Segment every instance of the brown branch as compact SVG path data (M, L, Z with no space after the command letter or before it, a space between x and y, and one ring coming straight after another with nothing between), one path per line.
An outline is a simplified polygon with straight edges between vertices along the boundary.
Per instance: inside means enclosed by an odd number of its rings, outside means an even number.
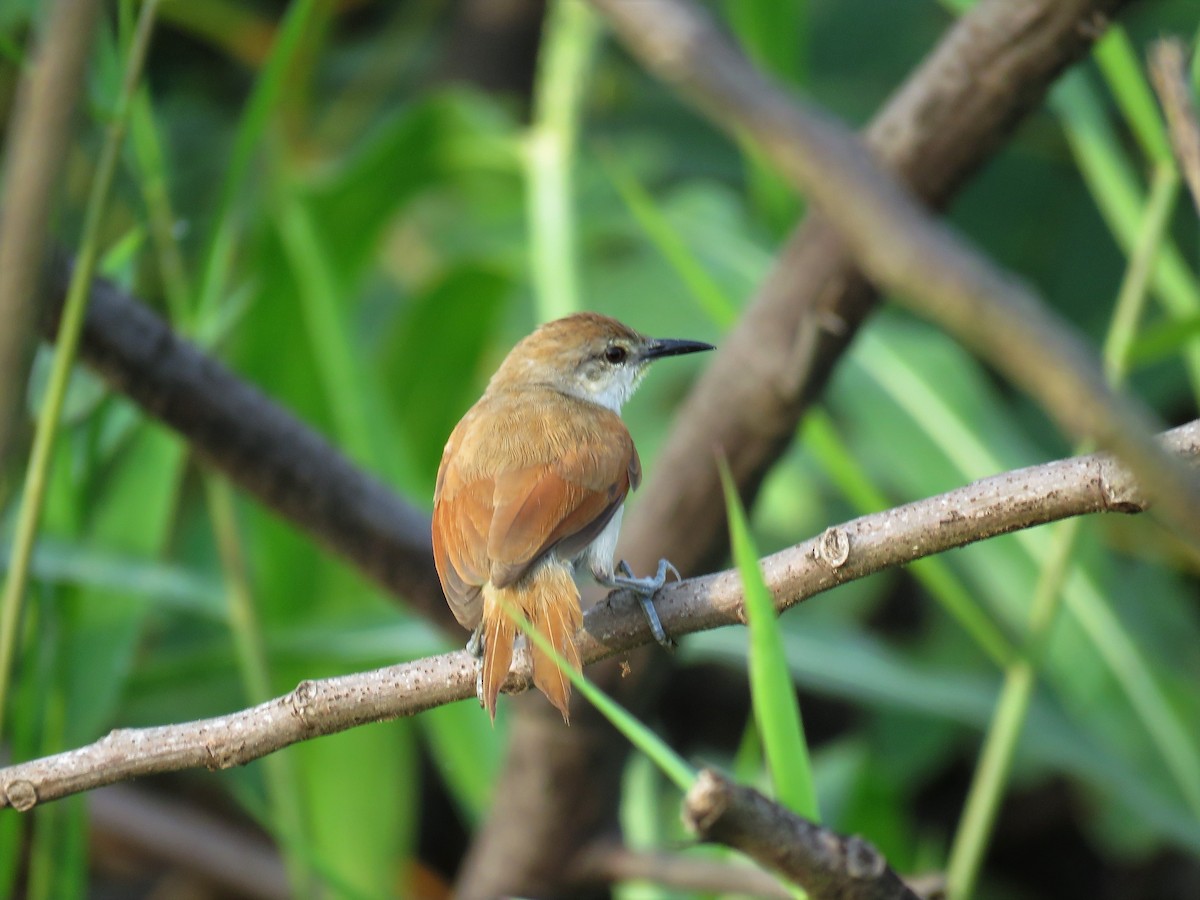
M812 900L919 900L872 845L858 837L845 838L787 810L751 788L735 784L712 769L702 770L684 798L684 823L702 840L724 844L740 851L804 888Z
M47 801L138 776L195 767L224 768L242 764L299 741L373 722L415 714L436 706L475 696L476 664L465 650L366 672L303 682L288 694L236 713L182 724L115 731L87 747L0 769L0 805L25 810ZM1108 454L1094 454L1009 472L930 498L856 519L762 560L762 570L780 611L845 582L996 535L1086 513L1142 511L1148 502L1128 472ZM745 622L740 576L734 569L668 586L655 599L662 622L670 633L679 635ZM589 664L646 645L653 640L639 607L627 596L613 595L587 612L580 638L581 657ZM1200 457L1199 420L1163 435L1164 449L1194 466ZM510 692L529 688L529 656L522 651L505 687Z
M433 566L428 515L406 503L380 482L355 467L323 437L177 334L158 315L102 278L93 281L80 349L81 357L111 385L185 437L194 453L205 463L358 568L369 577L451 633L462 633L447 607ZM47 337L53 338L71 266L63 258L55 261L50 281L52 314L46 322Z
M94 792L89 798L90 838L105 846L120 845L122 852L118 858L125 859L131 852L138 857L183 870L213 889L214 895L283 900L290 897L286 870L278 851L265 837L247 834L246 829L174 798L167 800L150 791L126 786L111 786ZM102 861L106 854L97 854Z
M684 405L644 487L631 509L622 532L621 555L646 572L664 555L689 574L714 570L728 551L725 511L710 450L719 445L728 459L743 498L749 505L766 473L793 440L800 419L876 302L874 291L855 268L849 252L825 216L815 213L786 240L755 299L716 353ZM864 134L874 153L932 207L939 208L999 147L1022 118L1039 106L1049 85L1064 68L1085 55L1124 0L983 0L954 23L932 51L874 118ZM571 730L564 731L537 702L520 705L493 810L473 844L457 885L463 895L487 897L505 893L552 894L569 890L571 871L560 864L603 831L614 829L626 743L585 704L573 711ZM637 654L629 677L612 664L593 670L591 675L632 709L653 709L671 659L651 650ZM519 833L510 826L516 810L525 826ZM552 776L556 790L541 789Z
M0 342L0 503L4 494L2 478L11 442L13 426L22 402L31 356L36 344L37 285L45 252L53 201L69 137L71 119L83 78L94 28L101 5L97 0L60 0L55 4L36 52L32 53L19 87L15 109L9 128L3 176L4 193L0 206Z
M1000 270L959 236L941 224L875 162L862 142L841 124L787 93L759 72L724 38L708 15L690 0L592 0L606 15L629 48L647 68L691 98L721 127L732 133L751 137L794 186L805 191L833 222L864 272L909 309L934 321L985 358L1037 401L1065 432L1079 440L1091 439L1125 459L1158 502L1158 509L1200 546L1200 482L1160 451L1153 439L1154 419L1138 401L1110 389L1096 355L1072 329L1011 274Z
M728 893L770 900L789 900L795 895L776 878L768 873L740 862L732 862L676 853L637 851L611 840L602 840L581 853L575 864L575 877L582 882L594 881L606 884L630 881L641 881L673 889L698 894Z
M1200 215L1200 121L1188 82L1186 67L1187 52L1186 45L1176 37L1155 41L1150 50L1150 73L1164 111L1174 152L1189 189L1196 211Z

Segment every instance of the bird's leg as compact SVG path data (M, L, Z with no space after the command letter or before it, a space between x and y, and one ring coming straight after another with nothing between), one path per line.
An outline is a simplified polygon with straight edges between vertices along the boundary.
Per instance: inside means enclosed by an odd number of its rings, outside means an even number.
M653 603L653 596L665 585L667 572L672 573L677 580L682 580L678 571L667 559L660 559L655 576L635 577L626 561L620 560L616 567L616 574L609 574L596 578L602 585L609 588L629 590L636 595L656 641L666 649L673 650L676 646L675 641L666 634Z
M481 659L484 651L483 626L482 621L472 632L465 648L474 658Z
M476 693L481 706L484 706L483 673L482 659L484 650L483 623L481 622L472 632L465 648L474 659L476 664Z

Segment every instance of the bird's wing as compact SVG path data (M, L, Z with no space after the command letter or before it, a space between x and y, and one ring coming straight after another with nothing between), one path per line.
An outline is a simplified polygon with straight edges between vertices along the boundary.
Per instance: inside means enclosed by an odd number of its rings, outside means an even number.
M562 557L572 558L598 536L629 493L632 477L640 465L631 439L622 426L619 433L607 433L603 441L596 439L574 444L553 460L501 473L496 479L495 504L487 545L492 583L501 588L519 579L537 559L556 546L563 547Z
M435 565L449 606L460 624L469 629L476 628L482 617L482 585L488 580L487 537L492 516L493 484L491 478L465 477L462 468L456 461L456 452L464 431L465 418L448 440L439 471L435 488L432 533Z
M463 442L497 441L496 434L477 434L483 420L497 428L496 416L504 411L497 403L477 418L466 416L448 442L439 472L434 501L433 536L435 563L450 606L461 624L473 629L482 615L481 587L486 581L503 588L520 579L538 559L557 545L565 548L564 557L572 557L596 538L641 477L640 461L627 430L616 413L590 404L581 409L572 402L570 408L558 409L553 402L543 407L547 423L561 422L566 415L578 426L557 441L521 441L522 459L509 452L505 466L493 454L487 465L461 457L458 451Z

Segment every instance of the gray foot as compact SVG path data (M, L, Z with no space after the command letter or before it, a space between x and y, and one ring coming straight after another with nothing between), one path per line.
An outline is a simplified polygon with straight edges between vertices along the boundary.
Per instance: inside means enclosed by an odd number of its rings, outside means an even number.
M668 571L674 575L676 580L680 580L680 573L667 559L660 559L655 576L635 577L626 561L622 560L615 566L618 573L600 581L605 587L628 590L636 595L655 639L660 645L669 650L675 649L676 642L666 634L653 603L653 596L665 585Z
M471 655L477 659L481 659L483 655L483 634L482 632L483 626L481 622L472 632L465 648Z

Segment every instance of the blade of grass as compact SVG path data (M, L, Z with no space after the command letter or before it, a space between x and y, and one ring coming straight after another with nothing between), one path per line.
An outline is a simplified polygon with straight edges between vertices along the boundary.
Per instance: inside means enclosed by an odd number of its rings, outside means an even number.
M273 696L268 659L237 524L232 489L227 482L210 474L204 478L204 490L226 585L230 630L233 637L240 675L251 704L261 703ZM285 863L292 889L301 897L315 895L316 876L304 849L306 845L298 777L290 755L286 752L271 754L263 760L272 822L275 831L285 837Z
M961 821L955 835L946 869L946 892L949 900L965 900L971 896L993 828L996 814L1008 780L1017 745L1028 714L1036 683L1036 661L1042 653L1047 636L1059 609L1063 583L1069 570L1080 522L1076 518L1056 527L1049 558L1040 575L1032 606L1027 640L1021 656L1006 669L1005 677L968 794Z
M692 252L651 195L636 179L631 171L620 163L614 154L602 154L601 166L636 221L653 244L678 275L709 319L725 331L737 320L737 308Z
M266 64L242 115L213 215L212 226L203 256L202 271L195 309L199 331L203 332L215 317L226 289L237 231L234 203L245 190L251 163L286 85L288 71L317 7L317 0L295 0L289 7L284 20L277 33Z
M1188 730L1157 684L1146 659L1107 602L1102 591L1090 574L1080 571L1080 577L1070 579L1065 598L1070 613L1094 647L1098 657L1112 673L1181 790L1190 795L1200 777L1200 753L1189 746ZM868 333L862 335L852 363L862 367L885 393L929 434L934 436L954 467L968 477L978 477L978 473L1000 471L1006 468L999 457L953 414L934 386L921 379L905 359L886 342ZM1045 566L1050 549L1037 533L1022 530L1012 536L1030 560Z
M1137 177L1106 117L1096 93L1083 71L1072 71L1062 78L1051 93L1050 104L1060 121L1083 178L1111 232L1127 254L1132 255L1146 203L1146 199ZM1153 272L1152 287L1167 313L1174 318L1189 318L1200 313L1200 286L1172 241L1164 237ZM1193 341L1184 348L1183 354L1194 394L1200 397L1200 341Z
M328 403L335 421L340 442L352 458L364 463L375 464L382 455L374 452L370 419L363 397L364 377L360 373L338 304L340 293L330 268L324 264L325 258L314 224L292 188L281 189L280 208L276 223L287 257L295 272L301 306Z
M72 274L62 314L49 389L40 413L21 503L10 568L0 603L0 734L5 720L5 707L21 609L29 572L29 566L45 496L48 472L71 370L77 350L92 279L100 248L101 228L135 93L153 28L157 0L147 0L141 10L127 60L117 106L110 122L88 198L78 257Z
M789 84L802 86L807 82L809 26L810 13L808 0L726 0L721 7L732 30L747 54L761 70L772 74ZM748 194L761 219L776 238L782 237L798 218L802 207L801 197L752 141L741 138L738 142L745 165Z
M1191 79L1194 92L1200 93L1200 53L1196 51L1200 46L1200 29L1198 29L1191 42L1192 49L1191 68Z
M1051 550L1039 577L1031 609L1025 646L1019 658L1009 665L953 842L947 866L946 889L949 900L967 900L973 893L1036 687L1038 665L1065 595L1065 586L1082 521L1074 519L1056 526ZM1104 367L1110 382L1119 384L1127 373L1129 351L1146 303L1155 257L1164 239L1180 178L1171 164L1158 165L1135 248L1120 289L1104 347ZM1200 780L1188 772L1195 750L1165 735L1159 749L1171 750L1177 746L1184 752L1168 754L1168 764L1174 771L1189 807L1200 816Z
M1160 164L1155 168L1139 234L1119 291L1113 315L1103 348L1103 361L1107 377L1115 384L1123 382L1130 366L1131 354L1143 316L1150 281L1158 253L1168 229L1179 191L1181 175L1172 164Z
M227 482L205 470L200 474L209 516L224 579L225 610L244 691L250 703L262 702L272 697L270 666L237 524L233 491ZM194 326L191 282L174 231L165 165L149 92L140 91L132 111L134 151L140 183L173 323L183 333ZM302 809L303 793L292 755L286 752L272 755L262 763L267 785L270 822L280 842L291 887L300 897L313 894L317 878L307 843Z
M619 820L622 837L626 845L633 849L652 849L670 845L678 836L669 833L668 816L678 821L678 815L673 810L669 813L664 798L665 791L662 775L653 762L643 755L637 753L629 759L621 782ZM627 882L615 885L614 900L673 900L678 895L656 884Z
M1148 160L1155 165L1173 165L1173 157L1165 125L1153 92L1145 76L1141 63L1125 29L1120 24L1112 24L1094 48L1093 54L1125 118Z
M167 183L165 160L148 89L142 88L136 95L132 111L130 136L138 174L137 180L149 221L149 228L164 286L164 292L172 320L177 328L190 333L191 315L189 300L191 290L188 284L183 259L175 235L175 217L172 211Z
M1129 349L1129 364L1134 367L1160 362L1177 355L1185 343L1200 337L1200 314L1188 318L1178 319L1170 319L1146 326L1134 339Z
M572 207L572 172L584 91L601 30L599 18L586 4L572 0L555 0L548 10L534 91L533 122L526 140L525 154L532 272L535 300L541 320L563 317L581 308L575 217Z
M562 658L547 639L540 633L517 608L504 604L505 612L516 622L528 639L544 653L550 656L576 689L587 699L638 749L653 761L660 769L681 791L686 792L695 780L696 771L664 741L648 727L608 696Z
M727 464L721 459L720 471L728 514L732 553L742 580L750 638L749 671L753 709L778 802L814 821L819 821L819 810L810 761L794 684L788 667L778 624L778 614L759 567L759 556Z
M328 404L335 421L340 443L353 458L379 472L392 483L418 483L408 442L399 438L399 429L392 423L381 402L374 396L375 386L365 373L360 355L355 355L353 341L339 303L342 294L312 218L292 185L280 187L276 223L289 262L295 271L302 311Z

